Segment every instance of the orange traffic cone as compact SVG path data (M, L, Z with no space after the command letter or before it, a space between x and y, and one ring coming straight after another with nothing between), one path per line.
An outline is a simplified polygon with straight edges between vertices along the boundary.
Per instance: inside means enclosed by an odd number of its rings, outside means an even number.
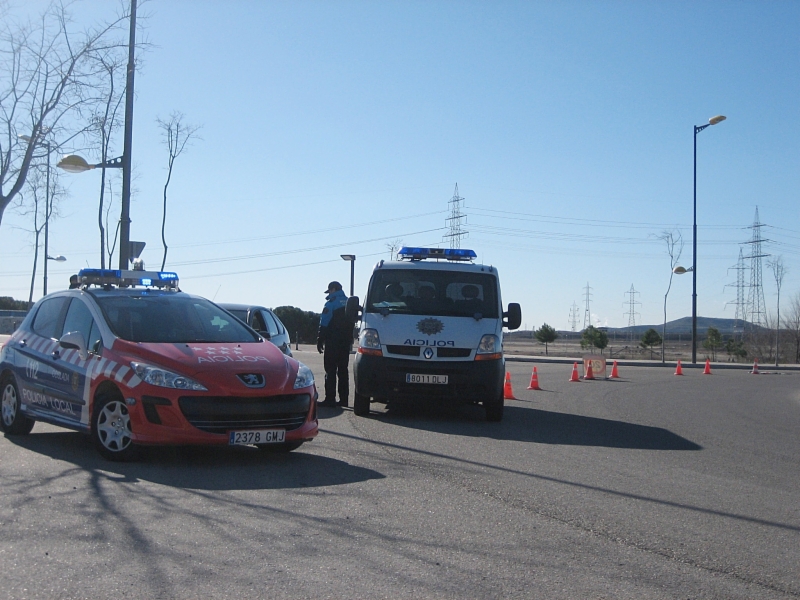
M595 378L593 372L592 363L591 359L588 363L586 372L584 376L585 381L586 380L594 380Z
M754 362L753 368L751 372L751 374L759 374L758 363L757 359L755 359Z
M532 372L530 383L527 389L530 390L541 390L539 385L538 378L537 367L534 366Z
M683 374L682 370L681 361L679 360L678 359L677 364L676 370L674 374L674 375L678 376L682 376Z
M707 359L703 373L704 374L712 374L711 371L710 359Z
M504 387L504 400L518 400L514 396L512 388L510 373L506 372Z
M578 370L578 364L576 361L573 366L571 377L568 382L579 382L580 380Z
M612 368L611 375L610 373L610 378L619 378L618 367L616 359L613 363Z

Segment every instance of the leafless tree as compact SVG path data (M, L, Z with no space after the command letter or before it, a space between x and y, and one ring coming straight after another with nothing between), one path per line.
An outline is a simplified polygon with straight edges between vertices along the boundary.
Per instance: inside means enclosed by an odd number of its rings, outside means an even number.
M53 2L36 21L15 21L7 4L0 4L0 220L12 200L22 192L36 149L47 135L54 151L85 128L86 119L102 96L99 91L97 65L89 58L93 53L124 45L123 27L127 17L123 12L104 24L82 32L75 31L64 3ZM28 141L21 141L20 135L28 136Z
M680 231L676 230L670 231L664 231L656 237L665 244L667 253L670 260L670 269L669 282L664 301L664 318L662 332L661 356L663 364L665 360L666 331L667 315L667 301L671 286L674 274L673 270L678 264L684 245Z
M396 260L398 251L402 248L402 239L397 238L393 240L386 244L386 247L389 252L390 256L389 261Z
M200 137L196 134L201 127L186 124L182 113L174 111L167 121L157 117L157 123L162 131L162 140L168 151L168 171L163 193L163 205L161 234L164 251L161 267L162 271L165 267L168 248L165 235L167 208L167 191L171 180L175 159L180 156L192 141Z
M769 260L768 265L772 271L775 279L777 290L777 316L775 322L776 326L775 343L775 365L778 366L780 349L779 346L780 324L780 294L783 281L786 271L782 256L779 256L773 260Z

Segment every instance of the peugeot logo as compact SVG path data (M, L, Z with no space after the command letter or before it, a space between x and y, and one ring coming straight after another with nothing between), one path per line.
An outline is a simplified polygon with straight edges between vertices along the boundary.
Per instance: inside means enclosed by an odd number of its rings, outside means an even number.
M429 347L424 350L423 355L425 359L430 359L433 357L434 353L433 349Z
M250 388L261 388L265 386L265 379L263 375L259 373L249 373L247 374L238 374L239 379L244 383L244 385Z

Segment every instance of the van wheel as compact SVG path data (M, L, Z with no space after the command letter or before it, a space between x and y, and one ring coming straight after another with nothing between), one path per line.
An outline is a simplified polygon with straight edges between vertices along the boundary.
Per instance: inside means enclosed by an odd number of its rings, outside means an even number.
M359 393L355 393L354 398L353 411L355 415L360 416L368 416L370 413L370 397Z
M484 406L486 414L486 420L489 422L498 422L502 420L504 411L504 395L501 393L498 398L490 401L484 401Z
M25 435L31 432L34 425L35 421L23 415L20 409L20 397L16 383L13 375L9 375L3 379L0 387L2 390L2 417L0 420L0 425L6 435Z
M138 448L132 443L132 430L130 416L125 400L118 392L114 394L101 396L96 399L92 419L91 435L96 449L102 457L108 460L117 462L130 461L138 458Z

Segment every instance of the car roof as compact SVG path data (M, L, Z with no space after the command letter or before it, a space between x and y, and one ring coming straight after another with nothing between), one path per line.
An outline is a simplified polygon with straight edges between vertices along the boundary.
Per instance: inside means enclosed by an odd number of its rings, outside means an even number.
M269 309L260 305L247 304L231 303L218 303L218 307L219 306L227 310L247 310L258 309L269 310Z

